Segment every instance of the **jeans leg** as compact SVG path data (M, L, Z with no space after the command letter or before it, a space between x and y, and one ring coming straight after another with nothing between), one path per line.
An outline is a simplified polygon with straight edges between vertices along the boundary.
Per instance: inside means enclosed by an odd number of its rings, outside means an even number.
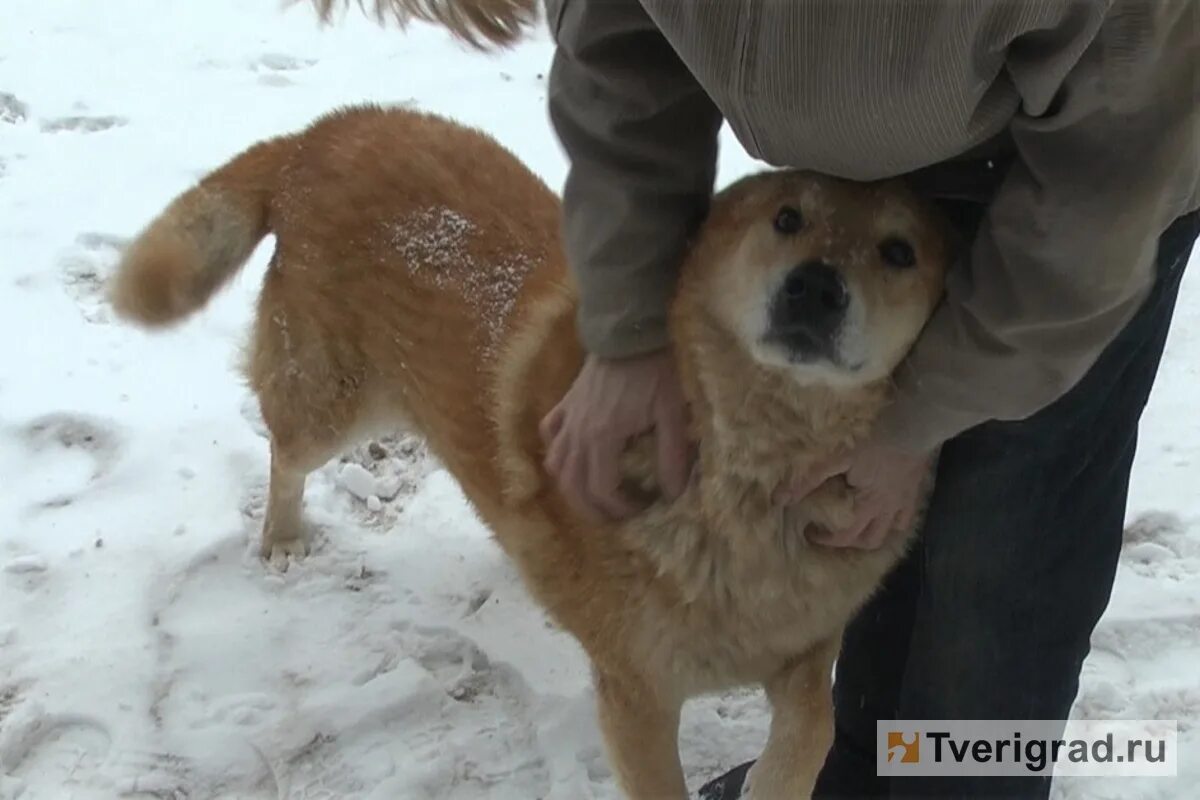
M1178 221L1159 243L1159 282L1140 310L1079 385L1050 407L1022 422L984 424L946 444L940 457L937 483L923 527L922 546L908 557L847 630L835 686L836 738L817 786L817 797L1046 797L1048 779L896 779L889 783L875 776L874 739L876 719L1065 718L1074 698L1092 629L1107 604L1118 558L1138 421L1152 385L1166 337L1183 268L1198 228L1195 215Z

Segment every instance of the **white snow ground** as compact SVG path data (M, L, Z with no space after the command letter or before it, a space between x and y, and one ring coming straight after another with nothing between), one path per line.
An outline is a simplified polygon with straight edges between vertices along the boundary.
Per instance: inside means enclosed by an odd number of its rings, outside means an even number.
M109 800L113 798L571 800L617 796L595 730L585 662L573 641L549 627L450 480L410 441L360 449L312 477L306 509L320 531L315 554L283 576L266 571L248 549L260 524L267 448L234 364L265 263L265 251L202 315L176 332L152 337L114 323L99 294L122 242L199 175L257 139L302 126L334 105L361 100L410 102L486 128L557 186L565 168L544 116L544 77L551 49L541 40L495 59L471 55L436 30L380 31L358 17L321 31L302 7L282 13L271 0L156 3L149 0L6 0L0 16L0 800ZM1146 418L1131 511L1130 536L1115 599L1097 634L1078 709L1079 715L1179 719L1184 732L1179 779L1063 781L1057 792L1072 798L1190 798L1200 796L1200 415L1200 269L1192 269L1160 382ZM766 732L765 706L755 693L744 692L694 703L686 713L682 749L692 784L757 752ZM753 167L735 146L723 155L724 179Z

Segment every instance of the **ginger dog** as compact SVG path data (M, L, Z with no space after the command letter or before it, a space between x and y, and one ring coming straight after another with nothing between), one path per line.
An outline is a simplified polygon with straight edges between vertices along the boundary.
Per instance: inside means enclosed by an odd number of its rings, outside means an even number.
M593 662L599 713L609 756L624 792L637 800L687 797L676 744L680 708L690 696L747 684L764 684L774 711L769 742L751 777L752 797L766 799L808 796L831 737L830 672L843 626L902 552L910 533L897 530L878 551L830 549L808 543L807 525L834 525L852 511L849 489L833 481L785 512L771 495L799 467L863 437L888 398L889 375L908 350L940 296L949 243L938 218L898 184L858 185L796 172L770 172L745 179L720 192L681 272L671 311L672 338L699 448L698 476L674 503L658 497L647 441L633 442L625 462L628 484L649 502L645 511L621 524L586 519L572 510L543 472L538 423L566 392L583 360L573 321L577 302L560 241L557 197L510 153L480 132L414 111L357 106L328 115L303 132L256 144L180 196L129 245L112 286L113 304L124 317L149 327L169 326L200 308L270 232L277 238L260 297L246 368L271 437L270 493L262 539L262 555L282 561L306 552L301 510L305 475L373 429L404 427L422 434L514 561L532 595L581 642Z

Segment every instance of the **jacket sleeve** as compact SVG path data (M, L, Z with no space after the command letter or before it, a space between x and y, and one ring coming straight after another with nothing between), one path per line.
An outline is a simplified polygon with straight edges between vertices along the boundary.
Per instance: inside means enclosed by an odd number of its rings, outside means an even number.
M687 239L706 212L714 183L720 114L636 0L547 0L548 16L557 46L549 80L549 110L554 129L571 163L563 194L563 230L567 258L580 292L579 331L586 350L601 357L625 357L661 348L667 341L666 311Z
M1185 205L1200 168L1200 43L1195 2L1128 2L1132 16L1111 20L1079 54L1052 48L1053 34L1039 31L1039 39L1010 47L1009 72L1022 95L1022 110L1011 126L1018 156L988 211L967 259L949 273L945 298L897 375L896 398L879 422L878 436L907 450L924 451L983 421L1024 419L1053 402L1075 385L1132 317L1154 283L1157 239Z

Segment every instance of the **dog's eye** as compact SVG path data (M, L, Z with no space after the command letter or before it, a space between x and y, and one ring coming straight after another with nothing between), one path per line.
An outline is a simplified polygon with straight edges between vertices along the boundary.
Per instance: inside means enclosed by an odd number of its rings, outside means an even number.
M891 266L898 268L910 268L916 265L916 255L912 246L902 239L894 238L884 241L879 247L879 253L884 262Z
M784 235L792 235L800 231L804 223L803 217L799 211L793 207L789 206L784 206L778 211L774 221L774 227L777 232Z

